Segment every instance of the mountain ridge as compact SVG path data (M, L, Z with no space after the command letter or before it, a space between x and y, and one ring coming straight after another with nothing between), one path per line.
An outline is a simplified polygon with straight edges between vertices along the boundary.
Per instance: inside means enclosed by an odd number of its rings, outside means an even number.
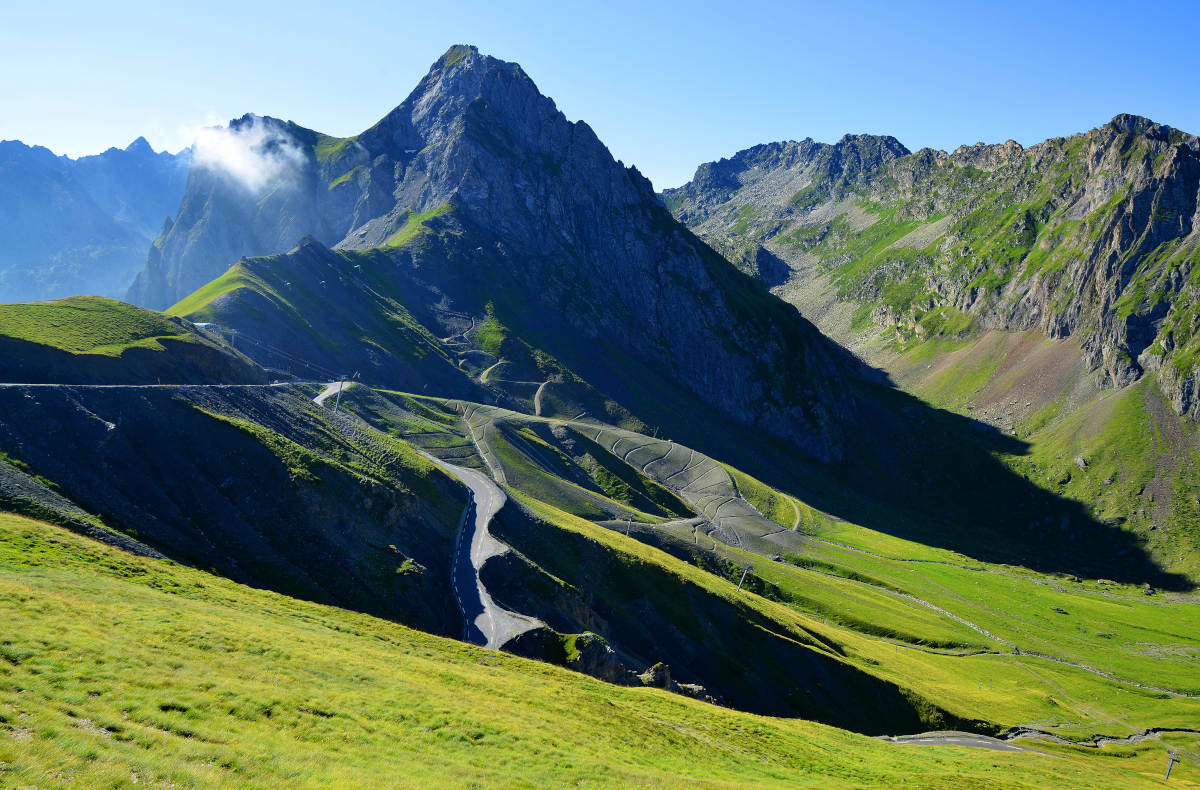
M623 382L628 392L632 375L579 345L600 342L652 374L655 384L630 396L646 407L655 387L688 390L738 423L754 423L826 460L840 457L843 438L831 414L850 412L850 401L832 395L838 376L857 375L858 367L791 309L735 270L670 217L642 174L617 162L585 123L568 121L517 65L497 60L470 48L453 48L434 65L409 98L362 135L333 143L319 161L320 136L299 138L299 171L250 206L245 196L219 205L230 180L194 172L179 218L156 246L144 275L185 265L188 258L171 258L173 241L185 239L193 248L261 242L252 229L279 231L277 242L317 224L331 233L311 233L314 241L341 254L381 250L402 267L381 267L365 259L345 264L375 271L395 288L420 300L405 307L414 314L443 299L482 321L490 307L501 322L544 338L533 345L558 358L569 357L592 384ZM217 322L237 327L248 315L218 309ZM344 238L333 245L327 240L352 223ZM238 296L226 293L219 305L235 305ZM296 205L312 215L278 213ZM208 262L190 278L209 277ZM289 265L277 257L278 273ZM351 270L335 276L358 278ZM346 197L327 197L348 189Z
M1067 138L1050 138L1027 149L1014 142L961 146L952 153L927 149L893 158L879 156L840 176L827 171L821 158L833 159L846 140L822 148L816 143L804 166L770 161L770 168L754 160L781 144L769 144L745 150L713 166L702 165L688 185L662 193L674 213L735 261L760 243L798 270L836 270L845 272L839 281L839 295L874 307L873 320L911 333L929 311L946 307L996 329L1025 329L1037 325L1048 336L1080 335L1090 365L1110 385L1122 385L1161 369L1164 391L1180 413L1195 410L1191 278L1197 253L1197 199L1200 184L1200 140L1137 115L1120 114L1107 124ZM901 224L925 225L929 233L900 250ZM886 284L905 281L908 295L880 298ZM708 187L710 168L732 171L722 186ZM845 263L869 252L873 259L852 270ZM850 209L864 206L870 216L856 216ZM872 250L870 241L895 243ZM860 237L867 246L859 252L853 245ZM727 179L739 184L736 199Z

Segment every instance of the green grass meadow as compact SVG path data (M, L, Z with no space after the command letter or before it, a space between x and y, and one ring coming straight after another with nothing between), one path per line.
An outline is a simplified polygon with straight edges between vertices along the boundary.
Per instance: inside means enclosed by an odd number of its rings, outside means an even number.
M134 557L49 525L6 514L0 517L0 599L6 628L0 642L0 785L15 787L449 787L670 786L1152 787L1162 768L1160 744L1144 744L1091 750L1056 747L1053 754L899 746L811 723L751 716L655 690L619 688L562 669L428 635L373 618L245 587L171 562ZM1173 786L1191 786L1186 765L1172 777Z

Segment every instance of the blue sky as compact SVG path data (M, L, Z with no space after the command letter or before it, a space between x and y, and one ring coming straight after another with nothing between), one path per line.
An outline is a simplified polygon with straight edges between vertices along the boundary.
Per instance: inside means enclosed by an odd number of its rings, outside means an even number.
M1094 127L1121 111L1140 114L1200 134L1200 89L1196 59L1200 11L1194 2L909 3L667 2L386 2L66 2L7 4L0 28L0 139L19 139L74 156L96 152L144 134L156 148L185 146L197 127L253 112L286 118L330 134L349 135L363 130L401 101L450 43L472 43L494 56L518 62L571 119L588 121L617 157L636 165L660 188L687 181L696 165L763 141L807 137L831 142L848 132L891 133L912 149L1015 139L1024 145Z

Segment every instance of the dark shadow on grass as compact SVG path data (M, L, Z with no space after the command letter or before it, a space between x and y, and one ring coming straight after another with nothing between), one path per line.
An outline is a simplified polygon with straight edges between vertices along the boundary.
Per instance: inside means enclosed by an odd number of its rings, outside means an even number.
M731 448L746 471L833 516L895 536L959 552L986 562L1020 565L1044 573L1070 574L1179 591L1195 589L1188 577L1162 570L1137 535L1093 518L1084 504L1064 497L1011 470L999 457L1028 455L1031 445L977 420L933 407L902 391L872 382L857 387L855 431L849 432L843 461L825 468L799 458L790 449L769 441L755 442L760 448L748 452L734 444Z
M555 352L665 436L732 465L834 517L895 536L962 553L982 561L1023 566L1044 573L1077 575L1182 592L1196 588L1188 577L1163 570L1135 534L1093 518L1084 504L1061 496L1007 467L1000 457L1029 455L1030 445L983 422L934 407L892 385L886 373L865 365L848 351L822 336L829 355L854 374L841 377L839 396L851 418L840 421L842 458L833 464L819 464L796 447L770 437L752 425L738 425L651 368L625 355L618 368L604 355L584 356L557 342Z

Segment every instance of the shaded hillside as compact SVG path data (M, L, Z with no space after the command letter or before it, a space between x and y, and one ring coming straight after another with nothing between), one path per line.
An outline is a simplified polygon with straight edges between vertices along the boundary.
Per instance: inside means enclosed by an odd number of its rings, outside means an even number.
M93 522L133 538L181 562L217 572L237 581L298 597L372 613L441 634L458 636L463 626L450 589L450 556L466 497L464 490L403 444L363 431L343 434L344 426L295 389L264 387L31 387L0 388L5 418L0 424L3 506L39 514L62 512L62 496L91 516ZM23 474L47 484L53 491L8 480ZM80 516L66 512L67 523L77 523Z
M269 366L303 359L346 372L359 371L365 382L433 394L478 391L488 401L522 411L569 419L584 414L648 433L657 431L744 469L823 510L859 524L997 561L1171 587L1187 585L1181 577L1163 573L1137 537L1101 520L1087 507L1064 498L1052 481L1014 472L1002 457L1025 458L1031 447L981 422L936 409L888 386L849 378L840 395L853 402L857 420L838 428L855 438L837 464L819 464L792 444L741 428L633 354L601 342L591 343L571 324L512 298L527 293L470 246L451 212L430 222L407 246L390 251L329 251L310 241L285 256L245 260L212 285L211 302L203 289L185 307L240 333L239 346ZM302 276L323 278L326 309L297 309L317 297ZM374 320L395 322L385 335L363 335Z
M758 711L813 710L851 726L854 713L822 700L831 683L853 695L866 691L819 655L827 651L872 674L887 677L961 719L982 718L996 726L1037 719L1065 734L1093 732L1116 714L1126 721L1188 722L1200 698L1189 660L1177 661L1173 646L1195 643L1197 622L1184 615L1194 597L1057 573L1045 574L981 560L975 554L945 550L847 523L685 446L589 420L546 419L490 407L351 386L341 403L378 427L447 460L492 475L511 496L492 529L515 550L487 562L481 575L492 595L512 609L535 614L557 632L532 645L522 637L507 648L624 683L639 682L630 670L666 661L670 682ZM1005 535L1018 546L1046 545L1047 558L1083 560L1093 545L1115 552L1121 537L1087 536L1073 545L1052 526L1033 535ZM1057 689L1086 687L1089 696L1060 704ZM782 633L817 652L785 646L772 637Z
M0 141L0 302L60 297L82 293L121 297L136 274L165 219L177 211L186 181L190 153L155 153L142 137L123 149L112 148L101 154L74 159L55 155L44 148L13 141Z
M61 496L88 515L83 520L128 536L176 560L284 594L382 616L435 633L456 636L464 632L450 570L466 500L463 489L404 443L353 419L331 413L294 388L4 388L0 397L6 419L0 428L0 505L77 524L80 519L62 511ZM594 604L618 635L638 634L632 654L649 663L670 659L682 679L702 680L720 697L741 708L812 718L871 733L918 730L943 721L945 714L912 694L849 663L791 619L756 606L736 603L717 581L664 555L632 556L602 545L579 546L569 525L556 526L552 507L538 542L567 552L586 551L591 574L609 570L591 581L569 574L576 584L592 586ZM499 589L518 602L544 572L536 567L516 567ZM753 651L736 657L704 622L741 634ZM619 577L636 582L640 604L614 584ZM528 517L511 509L503 523L529 529ZM50 492L14 481L24 477L43 484ZM740 666L745 680L727 673Z

